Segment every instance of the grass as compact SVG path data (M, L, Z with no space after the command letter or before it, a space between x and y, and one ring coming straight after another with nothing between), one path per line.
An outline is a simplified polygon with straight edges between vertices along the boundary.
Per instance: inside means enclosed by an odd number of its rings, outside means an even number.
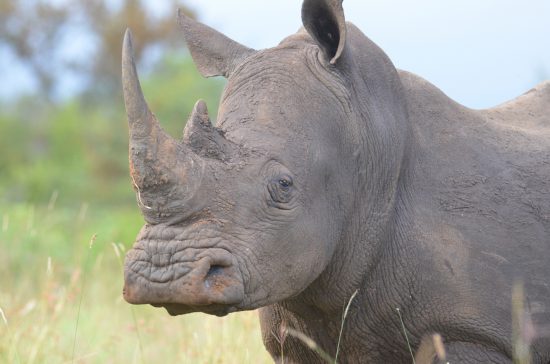
M123 282L122 267L124 253L130 246L143 221L134 205L126 208L100 207L85 203L73 206L56 207L58 193L54 192L48 202L42 205L0 203L0 315L0 363L158 363L272 363L262 344L258 320L255 312L236 313L220 318L197 313L178 317L171 317L163 310L147 306L131 306L122 299L121 290ZM550 327L534 328L525 313L522 286L517 283L514 287L514 358L516 363L530 363L529 346L535 337L550 336ZM400 310L396 309L413 363L431 362L432 357L445 357L441 336L435 335L423 338L421 346L415 356L410 345ZM328 363L337 363L344 323L356 292L349 300L343 312L336 356L332 358L310 338L290 328L283 329L281 346L287 334L298 338Z
M55 206L55 197L47 205L37 206L22 204L0 204L0 348L0 363L175 363L267 363L272 362L262 345L258 320L255 312L238 313L221 318L200 314L171 317L163 310L147 306L131 306L122 299L121 292L123 277L121 263L123 251L130 246L142 222L136 208L97 208L93 204L64 207ZM89 239L96 236L92 246Z
M284 340L287 334L296 338L301 341L311 350L327 363L332 364L338 364L338 357L340 350L344 326L351 305L359 290L356 290L349 299L343 311L337 344L336 351L334 358L332 357L312 339L308 336L301 332L287 327L283 327L279 336L279 343L281 346L281 362L285 363L283 354Z
M126 303L121 296L124 251L130 247L137 232L142 224L142 219L134 205L126 208L99 207L83 203L78 206L56 207L58 193L54 192L48 202L42 206L23 204L13 204L0 215L0 266L0 363L154 363L158 362L199 363L272 363L263 346L256 312L235 313L222 319L198 313L172 318L163 310L145 306L133 306ZM344 324L357 290L349 300L343 311L336 355L333 359L309 337L290 328L285 329L284 336L291 335L302 341L328 363L337 363Z
M348 302L344 310L342 317L340 330L337 345L334 361L334 363L337 363L338 357L340 351L340 347L345 321L347 317L350 307L359 290L356 290L352 295L348 301Z
M397 314L398 314L401 325L405 339L406 339L407 347L411 356L412 363L415 364L416 364L415 357L413 353L412 347L411 347L410 343L405 326L401 315L400 308L396 308Z
M253 312L233 314L221 319L199 313L172 318L164 310L146 306L131 306L123 301L121 295L123 277L121 263L125 250L129 248L142 224L128 177L128 144L127 125L122 98L121 94L99 102L77 97L55 104L40 103L41 95L32 95L6 104L0 111L0 363L220 363L272 363L262 344L257 314ZM141 82L150 105L171 135L180 139L185 120L197 99L205 99L214 118L217 112L218 101L224 82L219 79L204 80L197 71L190 57L175 54L164 59L150 77L144 77ZM91 249L88 244L93 235L97 237ZM83 198L94 203L77 203Z

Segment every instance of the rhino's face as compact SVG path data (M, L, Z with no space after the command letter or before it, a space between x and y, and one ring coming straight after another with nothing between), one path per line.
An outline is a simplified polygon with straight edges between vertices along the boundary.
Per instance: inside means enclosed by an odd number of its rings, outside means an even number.
M204 103L198 102L187 124L182 142L174 140L163 131L145 103L133 64L130 35L126 34L123 55L123 83L130 127L130 168L139 204L147 223L142 229L133 248L126 256L124 298L131 303L164 306L172 315L198 311L219 315L239 310L256 308L297 295L319 276L329 262L340 234L346 205L350 204L347 164L338 162L345 147L339 143L341 131L338 123L346 114L343 105L319 78L320 59L319 48L311 44L303 50L285 46L259 53L243 47L197 23L182 17L182 25L187 34L210 39L216 49L205 51L203 42L187 39L192 55L204 75L222 74L230 77L220 107L218 129L211 126ZM220 50L219 43L228 43Z
M318 127L319 120L341 119L343 113L336 99L311 75L304 63L284 72L288 62L298 56L296 51L278 50L255 55L230 79L220 107L219 120L223 132L202 122L207 120L204 104L198 104L187 126L183 142L172 140L153 124L154 138L144 146L140 138L134 138L131 148L131 167L140 205L147 222L126 258L124 298L131 303L147 303L164 307L172 314L200 311L220 315L237 310L260 307L298 294L312 282L328 264L338 236L345 185L342 181L344 174L338 167L338 130ZM270 59L270 68L265 70L265 62ZM214 141L208 149L203 146Z

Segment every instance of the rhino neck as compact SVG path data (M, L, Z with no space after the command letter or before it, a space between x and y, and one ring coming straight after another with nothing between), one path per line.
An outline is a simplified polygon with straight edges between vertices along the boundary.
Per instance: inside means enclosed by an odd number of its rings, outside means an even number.
M333 359L339 346L339 361L352 363L363 362L366 357L373 361L380 359L375 356L388 349L388 344L397 343L392 348L395 362L408 362L410 355L396 338L400 338L402 334L398 315L395 308L406 307L407 303L401 299L401 294L406 293L408 286L404 286L397 276L408 270L400 252L404 241L401 237L406 233L412 219L407 208L407 193L401 190L387 219L378 221L381 231L373 245L378 250L375 257L367 257L365 245L369 244L369 239L375 239L375 234L363 230L358 220L350 223L350 229L356 231L357 237L346 236L341 243L349 248L338 251L334 260L342 264L333 263L325 271L309 288L297 297L260 309L260 319L266 347L270 353L279 353L281 345L274 333L284 332L284 327L289 327L309 337ZM316 354L295 337L287 336L284 345L284 356L294 362L312 363L323 361ZM349 308L344 323L342 322L343 312L349 303ZM280 323L278 328L270 326L274 322ZM380 333L380 327L385 327L384 332ZM339 343L341 337L345 338Z
M348 152L349 164L355 166L351 188L353 202L346 210L341 236L331 262L317 280L298 296L265 309L261 316L279 315L289 326L294 327L314 339L325 351L334 356L340 333L342 313L354 292L359 290L351 305L343 334L350 341L342 343L341 350L347 362L359 362L361 357L370 357L379 343L375 326L371 323L379 316L387 320L389 336L400 337L399 323L395 308L401 306L399 291L388 289L392 283L401 288L403 283L395 281L397 273L406 269L407 260L403 249L413 216L410 200L412 194L408 187L414 178L414 154L415 145L409 120L407 101L400 79L392 63L372 42L358 37L350 42L350 54L371 56L377 54L373 59L342 59L347 62L344 83L348 84L351 109L344 136L355 142ZM301 362L311 362L319 360L306 357L309 353L297 342L293 344L289 342L284 352ZM380 307L387 307L387 311L378 315ZM353 347L352 340L362 343ZM356 38L352 29L350 37ZM385 79L378 79L379 75L384 75ZM264 339L269 347L269 338ZM378 85L371 88L365 85ZM409 359L404 355L403 362Z
M402 247L413 220L410 200L412 192L407 188L414 177L413 155L415 147L408 112L407 99L397 71L386 55L349 23L348 50L339 62L341 82L345 87L349 108L346 122L340 125L339 135L343 139L338 143L346 148L338 164L351 167L339 171L353 176L348 191L351 196L350 203L343 208L344 222L332 259L321 275L305 290L297 296L266 308L262 309L262 332L270 334L263 338L270 352L277 353L281 345L271 339L270 333L279 331L280 327L266 327L272 321L279 322L304 333L313 339L328 353L334 357L340 333L343 311L354 292L358 291L351 305L344 328L340 359L344 362L360 362L362 358L370 358L380 343L374 322L379 323L378 317L383 317L388 323L388 336L401 337L399 320L394 307L401 307L399 288L392 290L392 285L403 288L402 282L397 282L397 274L406 269L407 259ZM297 362L320 362L299 341L287 338L285 356ZM406 362L408 353L403 352L405 356L399 362Z
M370 220L366 225L360 217L366 212L360 209L361 201L357 202L357 209L349 223L349 234L343 237L332 263L314 283L298 296L280 303L260 309L260 319L266 347L272 354L280 351L281 345L273 333L277 333L285 327L290 327L310 338L330 356L335 357L341 334L343 338L339 348L339 361L352 363L361 362L366 358L377 360L376 355L388 349L388 344L396 343L393 352L395 362L408 362L410 355L396 338L401 338L400 320L395 308L404 307L409 303L400 296L410 287L398 279L404 272L411 271L408 266L407 255L410 251L403 248L414 217L409 206L409 192L405 187L412 174L406 169L398 184L395 200L388 204L386 213ZM284 356L296 362L322 362L320 358L297 338L287 336L284 346ZM349 302L349 311L342 326L342 315ZM280 323L280 327L270 327L274 321ZM364 229L367 224L373 224L370 229ZM375 255L370 257L368 251L373 251ZM380 327L385 327L384 333L380 333ZM349 301L357 290L356 295Z
M337 339L342 311L355 291L360 290L355 300L366 300L363 293L371 287L373 276L388 267L380 267L380 262L400 270L401 260L397 256L412 221L411 192L408 187L414 178L414 152L415 146L408 117L406 99L396 71L390 61L386 59L382 63L387 69L386 74L391 77L390 90L370 89L363 88L366 83L354 83L351 96L353 108L346 131L350 140L356 139L355 150L350 150L351 165L361 166L355 170L351 190L354 197L352 205L345 212L346 225L342 227L342 233L332 260L323 273L300 295L283 303L281 307L308 321L323 320L332 321L336 330L328 340ZM353 80L359 80L367 74L372 75L374 71L359 69L359 73L347 76ZM385 104L375 100L387 100ZM382 256L395 257L388 260ZM391 93L392 99L386 96Z
M355 71L348 76L353 84L352 104L354 108L348 132L359 136L359 142L353 154L353 164L361 167L357 168L353 188L354 202L347 212L347 223L331 264L319 279L319 292L333 292L323 309L341 316L342 308L357 289L361 290L368 286L372 276L379 267L382 256L400 251L413 214L410 201L412 194L409 187L414 179L415 153L416 148L408 113L407 99L396 69L388 58L383 54L377 56L377 65L360 59L348 68ZM369 41L363 48L375 48L369 52L375 53L379 49ZM383 82L376 77L383 73L387 79ZM376 88L366 87L366 85L377 84L382 86ZM334 282L339 282L339 287L330 285ZM395 257L395 266L401 264ZM384 261L386 265L392 262Z

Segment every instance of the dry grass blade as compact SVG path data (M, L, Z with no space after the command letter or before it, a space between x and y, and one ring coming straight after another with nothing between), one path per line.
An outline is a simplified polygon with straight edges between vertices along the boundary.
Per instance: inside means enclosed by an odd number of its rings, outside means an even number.
M446 354L441 335L437 334L433 334L424 336L419 347L415 356L415 362L418 364L429 364L433 363L436 358L440 361L446 361Z
M289 328L286 329L287 334L296 338L303 342L309 348L320 356L324 360L328 363L335 363L332 357L319 347L317 343L306 335L296 330Z
M345 321L347 316L352 302L358 293L358 288L352 295L349 300L345 308L342 319L341 326L338 339L335 357L334 360L334 364L337 364L337 362L339 354L342 335Z
M134 306L130 306L132 318L135 329L136 334L138 343L138 348L140 357L140 361L143 362L144 355L143 350L142 342L140 332L136 315ZM118 245L113 242L111 244L115 253L120 269L123 271L124 268L122 259L123 245Z
M408 349L410 353L412 360L413 364L416 364L415 357L412 350L408 336L406 330L401 314L400 309L398 308L396 308L401 324L405 338L407 343Z
M287 334L287 326L285 321L283 321L280 326L279 329L279 335L277 335L272 332L272 333L279 344L280 346L280 350L281 356L280 354L281 363L284 364L285 362L284 344L286 340Z
M41 329L36 340L35 339L34 344L29 354L27 364L32 364L35 362L36 358L44 340L46 339L48 334L49 334L50 329L49 325L44 325Z
M525 297L523 285L521 282L517 282L513 285L512 292L512 325L513 347L513 359L515 364L527 364L531 363L531 358L530 345L535 336L535 330L529 316L524 307Z
M11 337L12 337L8 321L2 308L0 308L0 315L6 327L9 339ZM21 363L21 359L20 358L18 349L14 339L12 338L13 342L14 349L17 362L17 363Z
M6 326L7 328L8 326L8 322L3 310L0 307L0 315L2 319Z
M76 342L81 308L83 298L86 285L87 270L85 270L82 280L82 287L78 306L76 322L73 342L72 357L71 362L75 363L74 362L76 346ZM91 256L90 252L97 237L97 234L95 234L90 238L89 248L87 251L85 262L84 269L88 266L88 262Z

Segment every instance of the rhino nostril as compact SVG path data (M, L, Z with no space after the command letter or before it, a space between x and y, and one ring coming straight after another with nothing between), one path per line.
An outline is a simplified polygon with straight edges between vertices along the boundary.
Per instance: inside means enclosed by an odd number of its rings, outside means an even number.
M206 276L206 278L217 275L221 274L224 267L220 265L212 265L209 270Z
M218 287L219 287L223 278L224 273L223 272L227 267L220 265L212 265L209 270L204 280L204 284L207 289Z

